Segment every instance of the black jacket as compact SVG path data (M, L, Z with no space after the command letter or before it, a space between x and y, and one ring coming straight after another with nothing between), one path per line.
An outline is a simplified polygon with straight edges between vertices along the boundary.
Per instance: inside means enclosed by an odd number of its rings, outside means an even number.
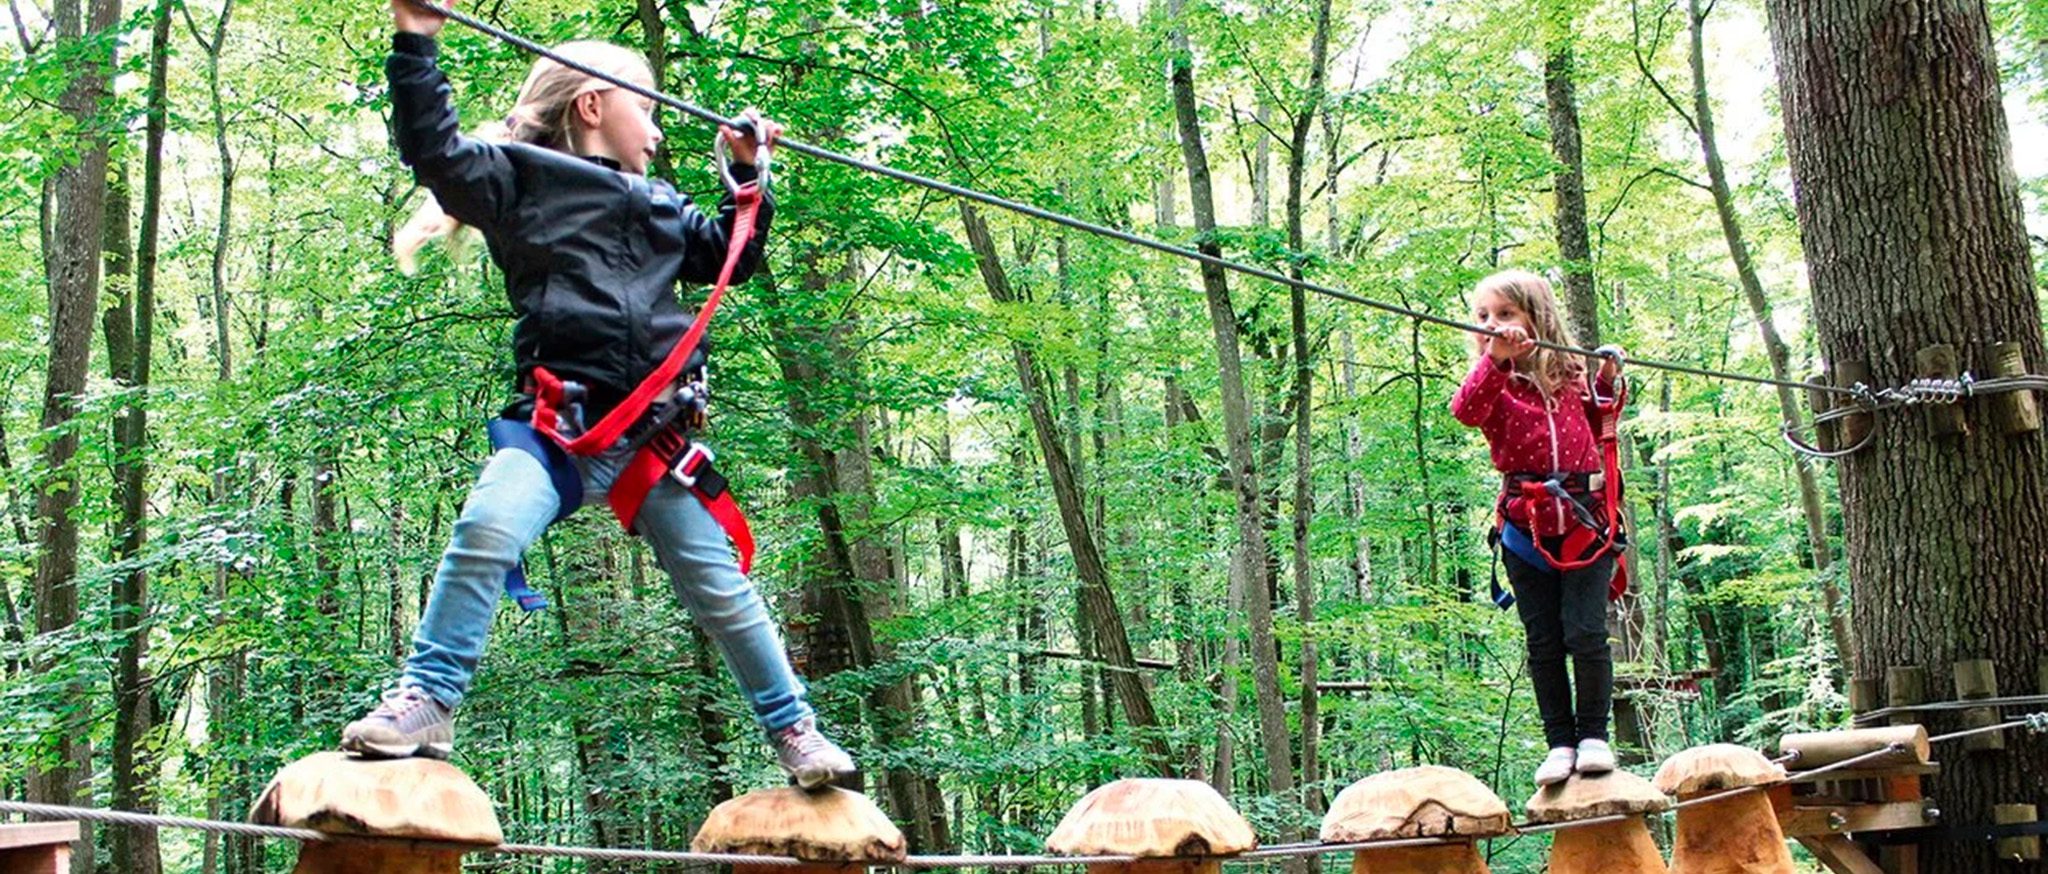
M592 423L655 369L688 328L693 316L676 297L677 282L713 283L725 257L736 208L728 195L712 219L666 182L617 171L615 165L530 145L489 143L461 135L448 84L435 62L436 44L432 38L399 31L386 64L394 112L392 126L400 156L449 215L481 231L494 261L504 272L508 299L515 313L514 352L522 383L536 364L591 388ZM760 264L773 204L763 199L753 236L735 270L734 283L743 282ZM756 175L752 166L734 165L732 174L743 183Z

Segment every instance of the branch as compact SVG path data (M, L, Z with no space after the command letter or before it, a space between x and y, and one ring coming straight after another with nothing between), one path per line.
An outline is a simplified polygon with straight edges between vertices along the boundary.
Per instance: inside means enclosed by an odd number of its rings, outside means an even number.
M1638 0L1630 0L1632 40L1631 52L1639 71L1665 101L1685 122L1690 130L1697 134L1700 127L1687 110L1665 87L1650 68L1648 59L1643 50ZM1653 42L1661 43L1664 32L1664 24L1675 4L1667 3L1658 16L1655 32L1652 37Z
M1708 185L1681 174L1662 168L1653 168L1647 172L1665 176L1674 180L1712 194L1712 188Z
M9 7L25 56L32 57L40 48L54 25L52 18L31 0L31 7L43 22L42 33L31 39L22 16L15 0L9 0Z

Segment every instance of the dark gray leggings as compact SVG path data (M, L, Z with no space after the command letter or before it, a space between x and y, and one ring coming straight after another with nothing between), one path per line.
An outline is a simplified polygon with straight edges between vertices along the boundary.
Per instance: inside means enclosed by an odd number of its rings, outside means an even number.
M1614 558L1610 554L1586 568L1561 573L1531 565L1504 548L1501 555L1516 598L1516 606L1526 632L1529 671L1547 743L1551 748L1575 746L1582 739L1607 739L1612 698L1613 668L1605 620L1608 585L1613 576ZM1545 538L1542 544L1554 554L1562 553L1561 538ZM1571 655L1572 675L1576 680L1576 704L1564 661Z

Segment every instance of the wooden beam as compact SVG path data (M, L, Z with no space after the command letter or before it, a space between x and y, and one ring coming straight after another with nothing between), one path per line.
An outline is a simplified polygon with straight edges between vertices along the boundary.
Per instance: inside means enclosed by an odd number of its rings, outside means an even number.
M80 836L79 824L74 822L38 822L15 824L0 824L0 874L70 874L71 844Z
M80 823L68 821L56 822L39 822L12 824L0 824L0 849L12 849L53 844L70 844L80 837Z
M1925 801L1898 801L1874 804L1814 806L1796 805L1780 815L1781 826L1789 837L1836 835L1926 827L1931 824L1926 815Z

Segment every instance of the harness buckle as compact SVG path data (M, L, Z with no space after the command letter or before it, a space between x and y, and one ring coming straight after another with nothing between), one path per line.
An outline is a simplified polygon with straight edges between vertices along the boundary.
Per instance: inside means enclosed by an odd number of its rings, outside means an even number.
M715 461L715 454L705 443L692 441L679 459L671 466L671 473L677 481L687 488L695 488L698 481L697 471Z

